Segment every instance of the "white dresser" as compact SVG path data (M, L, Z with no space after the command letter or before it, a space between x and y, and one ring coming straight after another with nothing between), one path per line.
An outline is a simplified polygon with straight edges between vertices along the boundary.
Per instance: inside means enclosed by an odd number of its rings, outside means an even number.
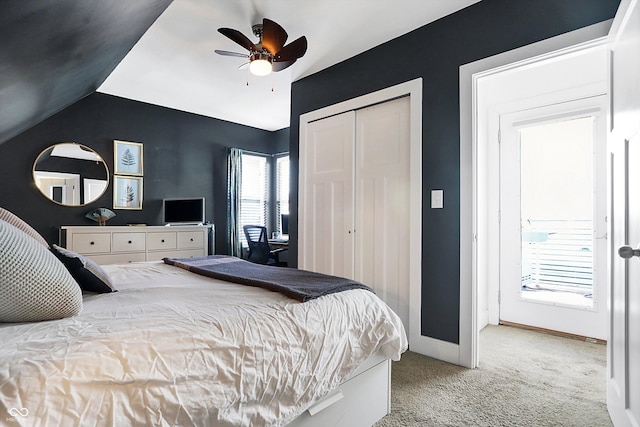
M100 264L109 264L160 260L166 257L183 258L205 256L209 254L209 233L211 229L211 241L214 242L213 225L203 226L64 226L60 227L60 245L74 252L84 255Z

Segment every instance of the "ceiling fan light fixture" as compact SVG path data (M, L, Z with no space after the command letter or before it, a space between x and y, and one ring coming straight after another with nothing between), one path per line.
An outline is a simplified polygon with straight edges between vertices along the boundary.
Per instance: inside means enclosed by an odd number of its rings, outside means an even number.
M307 41L305 35L286 45L288 34L280 25L270 19L264 18L261 24L252 25L253 34L261 40L256 44L239 31L225 27L217 29L220 33L249 51L248 54L244 54L221 50L215 50L219 55L249 58L249 71L256 76L265 76L273 72L279 72L289 67L305 54L307 49Z
M251 73L257 76L266 76L272 72L272 64L269 60L265 59L255 59L250 62L249 69Z

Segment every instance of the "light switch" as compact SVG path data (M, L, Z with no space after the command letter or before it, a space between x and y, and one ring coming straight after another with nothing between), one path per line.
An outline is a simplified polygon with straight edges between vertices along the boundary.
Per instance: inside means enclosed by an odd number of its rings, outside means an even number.
M439 209L443 208L443 190L432 190L431 193L431 208L434 209Z

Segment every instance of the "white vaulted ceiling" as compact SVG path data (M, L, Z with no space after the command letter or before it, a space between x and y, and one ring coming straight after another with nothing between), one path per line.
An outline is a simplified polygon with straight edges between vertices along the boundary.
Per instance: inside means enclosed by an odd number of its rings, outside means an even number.
M174 0L97 90L101 92L225 120L267 130L276 130L288 127L290 118L290 88L292 82L319 71L472 4L480 0L184 0ZM214 53L216 49L246 53L244 49L217 31L220 27L234 28L257 42L251 31L252 24L261 22L266 17L280 24L289 34L289 42L303 35L308 38L308 49L306 55L289 68L266 77L256 77L249 74L247 69L237 69L246 61L242 58L221 56Z

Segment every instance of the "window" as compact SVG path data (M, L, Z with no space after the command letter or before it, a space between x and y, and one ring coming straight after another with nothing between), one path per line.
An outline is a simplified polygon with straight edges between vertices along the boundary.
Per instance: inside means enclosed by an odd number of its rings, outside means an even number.
M594 227L594 181L594 135L594 117L589 116L531 125L520 130L520 175L521 258L522 280L519 286L522 298L530 300L552 301L563 304L593 307L594 281L594 237L598 234Z
M246 241L243 229L243 225L262 225L267 226L268 182L267 157L264 156L242 153L242 184L240 194L241 202L240 200L239 230L240 240L243 246L246 246Z
M277 193L275 210L277 229L282 235L283 229L281 221L281 214L289 214L289 186L290 170L289 155L284 155L276 158L276 191Z
M281 214L289 214L289 184L290 166L288 153L274 156L242 153L242 185L240 191L240 210L238 226L238 232L241 244L246 248L247 245L243 229L243 225L265 225L269 231L277 231L282 234Z

